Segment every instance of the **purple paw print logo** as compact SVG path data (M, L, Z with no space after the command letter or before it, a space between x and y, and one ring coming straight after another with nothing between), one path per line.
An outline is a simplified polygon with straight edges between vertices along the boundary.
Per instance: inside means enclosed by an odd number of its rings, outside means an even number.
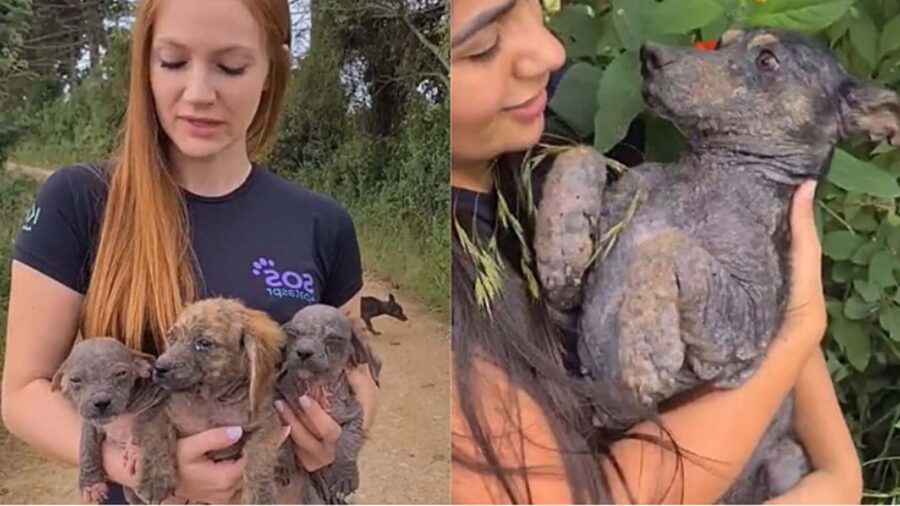
M262 257L257 260L252 262L252 272L256 277L275 267L275 264L273 260L263 257Z

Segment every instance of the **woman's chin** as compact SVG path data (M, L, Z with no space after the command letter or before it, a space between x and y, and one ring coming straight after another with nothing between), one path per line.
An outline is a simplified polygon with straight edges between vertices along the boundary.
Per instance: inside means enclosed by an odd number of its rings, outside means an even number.
M545 124L543 115L527 124L518 123L515 127L511 127L508 131L515 133L515 137L509 139L507 152L516 152L525 151L532 148L539 143L544 132L544 128Z
M173 143L181 155L188 158L204 159L213 157L222 152L225 148L225 144L219 140L213 140L189 138L180 138Z

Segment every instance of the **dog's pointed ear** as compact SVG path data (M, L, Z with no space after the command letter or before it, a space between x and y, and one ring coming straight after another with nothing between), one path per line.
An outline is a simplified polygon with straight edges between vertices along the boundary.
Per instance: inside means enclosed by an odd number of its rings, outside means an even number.
M63 382L66 370L66 362L64 361L59 367L53 376L51 382L51 392L56 392L63 391Z
M148 379L152 376L152 372L156 359L154 356L137 350L130 350L132 354L132 364L136 375L141 378Z
M253 417L259 412L260 404L265 396L266 390L271 388L273 383L275 370L280 360L281 350L285 341L281 327L264 312L257 310L247 309L247 316L245 326L242 332L241 343L249 363L249 398L251 414Z
M841 87L839 91L842 139L855 135L862 135L873 141L880 141L885 140L892 145L900 145L900 99L896 93L886 88L854 78L849 78Z
M368 365L374 381L380 388L380 373L382 365L381 361L364 339L359 324L354 323L351 335L351 347L352 349L350 359L348 362L349 367L354 368L364 364Z
M395 299L393 294L391 293L389 293L389 300L391 303L395 303Z

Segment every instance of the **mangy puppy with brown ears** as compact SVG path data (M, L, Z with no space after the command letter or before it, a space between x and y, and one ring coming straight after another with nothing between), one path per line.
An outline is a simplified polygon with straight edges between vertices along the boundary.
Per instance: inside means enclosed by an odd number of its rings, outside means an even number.
M107 337L95 337L78 342L52 378L51 391L60 391L75 404L78 413L82 420L79 465L79 487L84 501L99 503L106 499L108 494L107 481L103 468L101 447L110 426L116 419L124 415L140 414L162 402L166 393L150 381L154 358L150 355L129 349L120 341ZM131 490L126 488L125 493L130 502L134 502ZM132 442L123 441L127 451Z
M335 458L332 464L310 474L304 502L311 503L344 504L359 486L359 470L357 460L363 440L363 408L351 391L345 372L346 368L367 363L377 381L381 365L379 360L355 330L351 320L335 307L317 304L302 308L283 328L288 340L284 361L278 376L277 389L291 407L296 410L299 397L305 394L316 400L341 427L341 434L336 445ZM293 467L293 458L287 460L287 465ZM278 473L296 474L291 470ZM286 465L283 459L279 465Z
M278 324L264 312L248 308L235 299L212 298L193 303L185 308L166 336L167 350L156 360L153 380L171 393L166 405L143 422L136 434L142 451L138 495L149 502L158 503L170 495L177 486L176 439L217 427L240 426L243 430L243 437L234 446L208 455L214 460L234 459L243 454L245 461L241 502L248 504L272 504L276 498L275 469L276 455L283 438L283 429L274 406L274 378L284 336Z

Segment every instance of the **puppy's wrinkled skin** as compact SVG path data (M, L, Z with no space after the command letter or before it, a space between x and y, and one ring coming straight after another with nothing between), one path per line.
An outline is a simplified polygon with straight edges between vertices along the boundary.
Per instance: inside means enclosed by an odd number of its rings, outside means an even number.
M165 392L150 381L154 358L150 355L128 349L121 341L106 337L95 337L78 342L52 378L51 391L60 391L74 404L82 422L79 465L79 489L85 502L99 503L106 499L108 494L107 481L102 462L102 444L110 427L119 417L141 413L161 403L165 397ZM133 441L119 441L127 450Z
M821 178L837 142L854 134L895 143L900 142L900 106L896 94L849 76L827 50L799 35L777 31L729 32L715 52L648 44L641 50L644 100L652 109L675 124L688 138L688 150L676 164L648 163L630 170L619 181L591 183L604 169L588 150L574 151L554 168L570 172L545 191L538 214L536 244L540 280L552 292L567 296L547 298L561 310L569 300L580 300L580 356L592 377L616 381L648 407L701 385L734 388L755 371L784 316L789 278L789 205L797 185L807 178ZM764 464L769 476L800 476L796 442L792 448L789 405L777 414L757 460L747 467L747 475L763 480L755 489L767 497L788 484L776 484L757 471ZM582 243L600 237L624 220L631 205L637 208L607 254L586 267ZM635 420L603 420L610 424L626 426ZM730 494L728 501L753 501ZM561 210L573 210L570 220Z
M325 305L312 305L299 310L283 328L288 340L283 363L278 376L277 388L287 403L295 410L300 409L296 401L303 393L316 400L341 427L341 434L336 444L335 458L332 464L310 474L308 481L313 486L307 489L306 501L310 503L344 504L359 486L359 470L357 460L363 440L363 408L352 393L346 375L346 369L364 363L369 363L375 376L380 370L380 363L366 344L360 339L351 322L339 309ZM293 465L292 457L287 465Z
M284 338L280 328L266 313L248 308L237 300L214 298L196 302L185 308L166 336L167 350L157 359L154 370L154 381L170 392L169 401L146 422L139 433L142 451L142 469L137 494L149 502L158 503L174 491L178 476L175 459L176 440L216 427L239 426L243 427L243 437L234 446L208 455L213 460L236 459L242 454L245 460L242 494L244 504L273 504L276 500L275 463L283 432L274 404L274 378Z

